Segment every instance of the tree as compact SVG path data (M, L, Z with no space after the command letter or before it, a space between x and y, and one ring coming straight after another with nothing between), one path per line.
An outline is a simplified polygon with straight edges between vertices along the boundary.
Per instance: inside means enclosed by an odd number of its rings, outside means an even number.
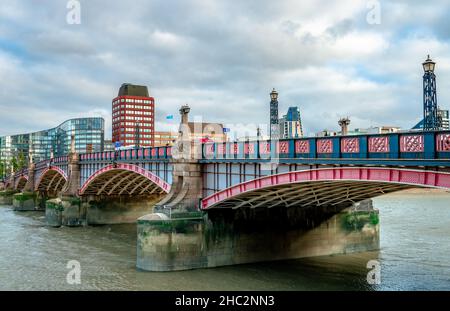
M0 178L3 178L6 174L6 166L4 162L2 161L0 161Z
M20 151L18 155L17 163L18 167L19 171L20 170L27 167L27 162L25 157L23 151Z
M12 157L10 161L10 169L12 166L13 172L16 172L18 169L18 162L16 157Z

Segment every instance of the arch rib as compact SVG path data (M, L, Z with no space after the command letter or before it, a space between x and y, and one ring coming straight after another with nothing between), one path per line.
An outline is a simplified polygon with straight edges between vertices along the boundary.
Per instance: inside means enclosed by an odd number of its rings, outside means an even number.
M331 168L297 171L268 176L239 184L218 192L203 199L202 202L202 209L207 209L212 208L231 200L236 200L241 197L255 191L260 191L277 187L284 187L289 185L322 182L366 182L371 184L378 183L382 185L392 184L405 186L400 188L422 187L435 188L450 189L450 173L433 171L405 169L387 168L349 167L338 167L336 168ZM314 199L315 202L320 202L321 196L317 194L317 190L313 187L310 192L310 199ZM390 188L390 192L395 191Z
M169 193L171 188L170 184L165 181L161 178L155 174L143 168L133 164L128 164L118 163L104 167L93 174L88 178L79 191L80 195L83 195L90 185L100 176L109 172L114 171L120 170L125 171L129 173L136 173L144 177L149 180L155 185L163 191L161 192ZM131 176L126 176L129 175L123 172L122 179L117 183L120 184L124 181L134 174L129 174ZM112 183L108 183L108 185L104 186L104 191ZM112 188L117 189L117 184ZM111 194L111 190L107 192Z

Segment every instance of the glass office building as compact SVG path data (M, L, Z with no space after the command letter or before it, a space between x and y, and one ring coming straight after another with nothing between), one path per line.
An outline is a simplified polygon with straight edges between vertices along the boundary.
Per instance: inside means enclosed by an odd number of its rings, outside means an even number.
M21 152L27 159L30 151L35 162L51 158L52 153L56 157L68 154L70 150L72 133L75 137L75 148L78 153L97 152L102 152L104 149L104 124L105 122L103 118L81 118L68 120L54 128L32 133L7 136L0 137L0 160L8 163L13 157L17 157Z

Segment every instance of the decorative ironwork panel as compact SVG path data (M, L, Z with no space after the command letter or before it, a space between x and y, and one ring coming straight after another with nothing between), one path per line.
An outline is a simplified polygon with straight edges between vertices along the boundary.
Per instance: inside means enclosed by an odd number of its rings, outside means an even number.
M400 151L403 152L423 152L424 150L424 136L422 135L404 135L406 136L401 136L400 141Z
M317 140L317 153L324 154L329 154L333 152L333 141L330 139L321 139Z
M388 153L390 150L389 142L389 138L386 136L382 137L369 137L368 143L369 147L369 152L372 153Z
M260 154L270 154L271 150L271 146L269 142L260 142Z
M308 140L298 140L300 141L296 141L296 153L310 153L310 141Z
M255 144L251 143L245 143L244 148L245 155L246 154L253 154L255 151Z
M225 145L221 143L217 145L217 153L220 155L224 155L225 153Z
M287 141L283 141L278 143L278 153L281 154L288 154L289 152L289 142Z
M357 138L343 138L341 141L341 152L344 153L358 153L360 152L359 139Z
M213 144L209 144L207 145L206 146L206 154L209 156L214 155L215 149L214 147L216 146Z
M233 146L232 151L234 155L240 154L239 153L239 145L236 143L234 143Z
M450 134L441 134L437 136L436 146L436 150L439 152L450 152Z

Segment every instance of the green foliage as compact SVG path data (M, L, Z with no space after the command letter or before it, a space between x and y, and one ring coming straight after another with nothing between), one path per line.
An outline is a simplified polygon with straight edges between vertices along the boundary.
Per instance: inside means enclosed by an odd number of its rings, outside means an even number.
M20 151L17 158L17 166L18 170L20 170L27 167L27 161L25 156L23 152L21 151Z
M7 173L7 166L5 162L4 161L0 161L0 178L4 177Z
M10 161L10 167L12 167L14 172L16 172L18 169L18 164L17 159L16 157L12 157Z
M17 193L17 191L15 190L8 190L4 191L0 191L0 197L2 197L11 196Z
M49 201L47 201L46 204L46 208L49 209L53 209L57 211L64 211L64 206L63 208L62 204Z
M18 193L14 195L14 200L18 201L19 202L24 202L28 200L33 199L33 201L36 197L36 194L34 193Z
M71 205L76 205L80 206L81 204L81 199L79 198L75 198L70 201Z
M343 228L349 231L358 231L362 230L365 225L367 224L375 226L379 223L379 220L378 213L374 212L350 212L343 217Z

